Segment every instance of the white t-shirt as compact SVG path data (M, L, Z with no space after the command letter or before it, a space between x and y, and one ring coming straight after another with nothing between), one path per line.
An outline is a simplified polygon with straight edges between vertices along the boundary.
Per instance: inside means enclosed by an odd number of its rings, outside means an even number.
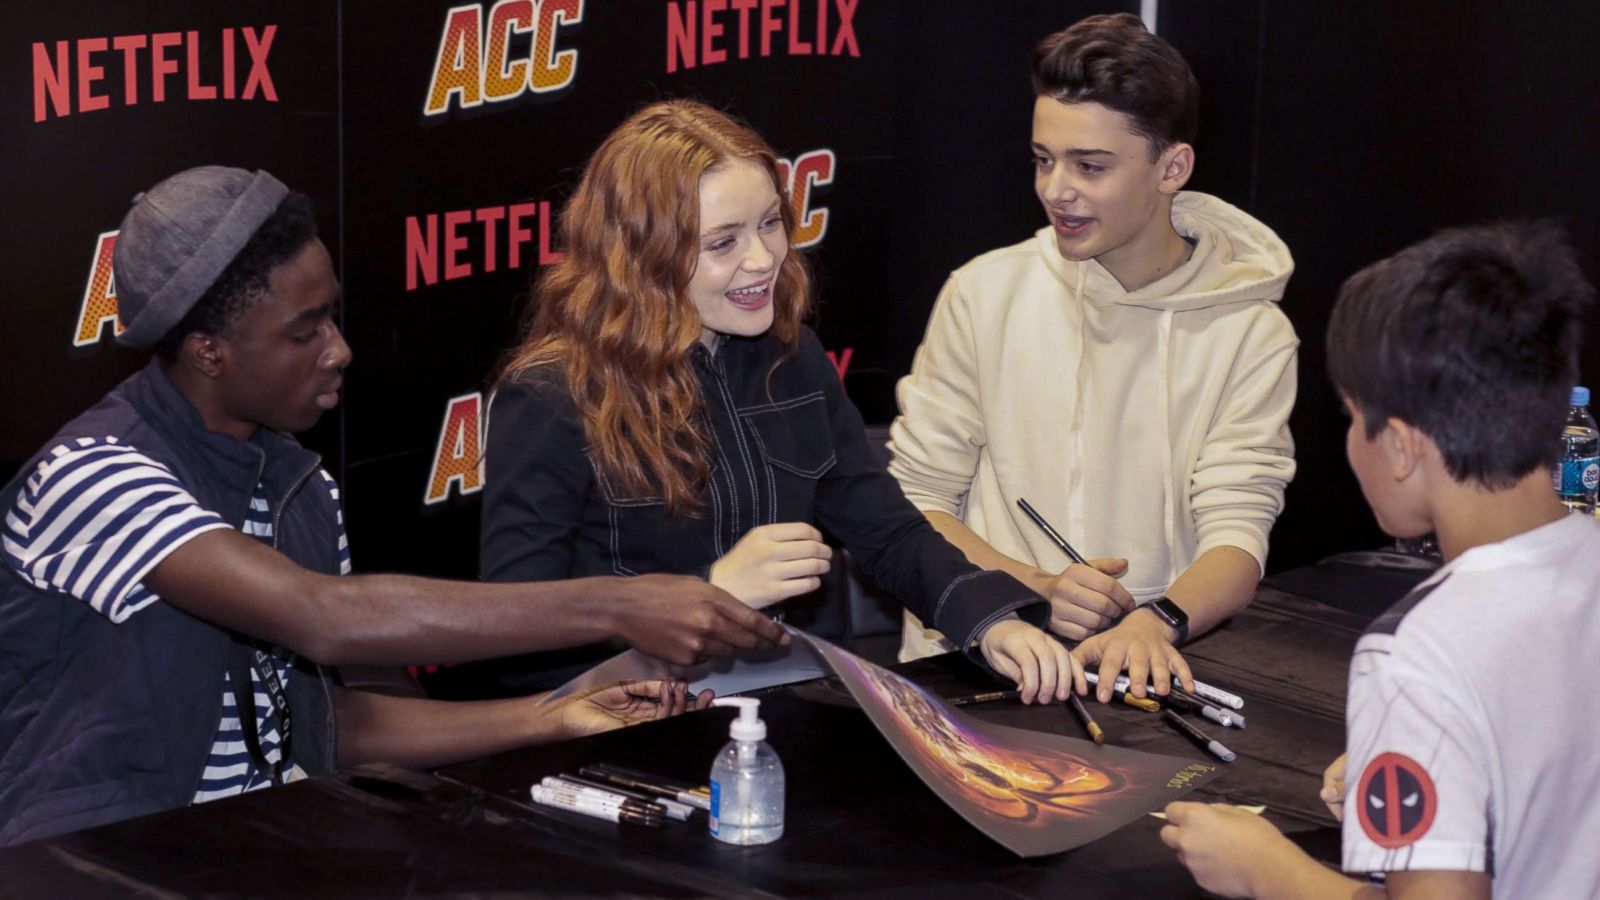
M1476 547L1458 557L1375 622L1357 644L1351 668L1347 709L1348 753L1342 863L1348 873L1452 869L1490 873L1495 897L1600 898L1600 690L1593 687L1593 661L1600 652L1600 522L1574 514L1499 543Z

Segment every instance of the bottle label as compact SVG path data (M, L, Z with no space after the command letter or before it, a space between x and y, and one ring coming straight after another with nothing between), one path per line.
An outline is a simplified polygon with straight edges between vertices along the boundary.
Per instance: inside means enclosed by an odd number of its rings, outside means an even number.
M720 793L720 784L715 780L711 780L710 788L709 833L716 836L719 832Z
M1572 459L1563 459L1560 464L1557 487L1557 492L1564 497L1569 497L1593 493L1600 487L1600 456Z

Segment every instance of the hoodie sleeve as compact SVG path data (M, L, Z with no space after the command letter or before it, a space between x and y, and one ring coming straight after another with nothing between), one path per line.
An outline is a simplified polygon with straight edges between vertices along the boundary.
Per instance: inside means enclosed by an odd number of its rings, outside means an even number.
M1297 341L1287 319L1278 314L1267 319L1273 327L1252 329L1235 360L1236 374L1230 378L1222 402L1198 458L1190 484L1190 503L1197 534L1197 557L1219 546L1234 546L1252 555L1264 573L1269 533L1283 506L1284 490L1295 473L1294 447L1287 423L1297 391Z
M935 304L925 336L915 356L911 372L898 383L897 399L900 412L891 427L891 460L889 469L917 509L942 511L960 519L968 492L976 473L980 453L987 440L979 402L978 361L968 303L953 275L946 283Z

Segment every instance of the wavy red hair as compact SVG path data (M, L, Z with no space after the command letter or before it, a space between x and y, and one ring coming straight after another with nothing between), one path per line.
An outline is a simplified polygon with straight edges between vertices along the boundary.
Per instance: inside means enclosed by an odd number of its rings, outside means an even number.
M702 323L687 289L699 257L700 178L736 159L751 160L768 172L782 197L776 154L755 131L722 112L696 101L677 100L652 104L627 119L597 148L561 218L560 232L566 256L538 280L528 332L501 371L501 380L541 367L560 368L576 405L590 450L608 480L632 496L654 495L663 498L669 511L695 510L709 470L709 443L701 425L704 407L689 355L702 333ZM809 305L810 282L804 261L791 245L775 281L773 335L793 349ZM794 209L786 202L779 205L785 233L792 236L796 226Z

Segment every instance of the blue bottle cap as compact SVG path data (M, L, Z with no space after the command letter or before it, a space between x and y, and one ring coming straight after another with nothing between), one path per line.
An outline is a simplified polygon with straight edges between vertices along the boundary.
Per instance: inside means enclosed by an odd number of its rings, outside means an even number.
M1570 399L1570 405L1575 406L1587 406L1590 401L1590 392L1588 388L1583 386L1576 386L1572 388Z

